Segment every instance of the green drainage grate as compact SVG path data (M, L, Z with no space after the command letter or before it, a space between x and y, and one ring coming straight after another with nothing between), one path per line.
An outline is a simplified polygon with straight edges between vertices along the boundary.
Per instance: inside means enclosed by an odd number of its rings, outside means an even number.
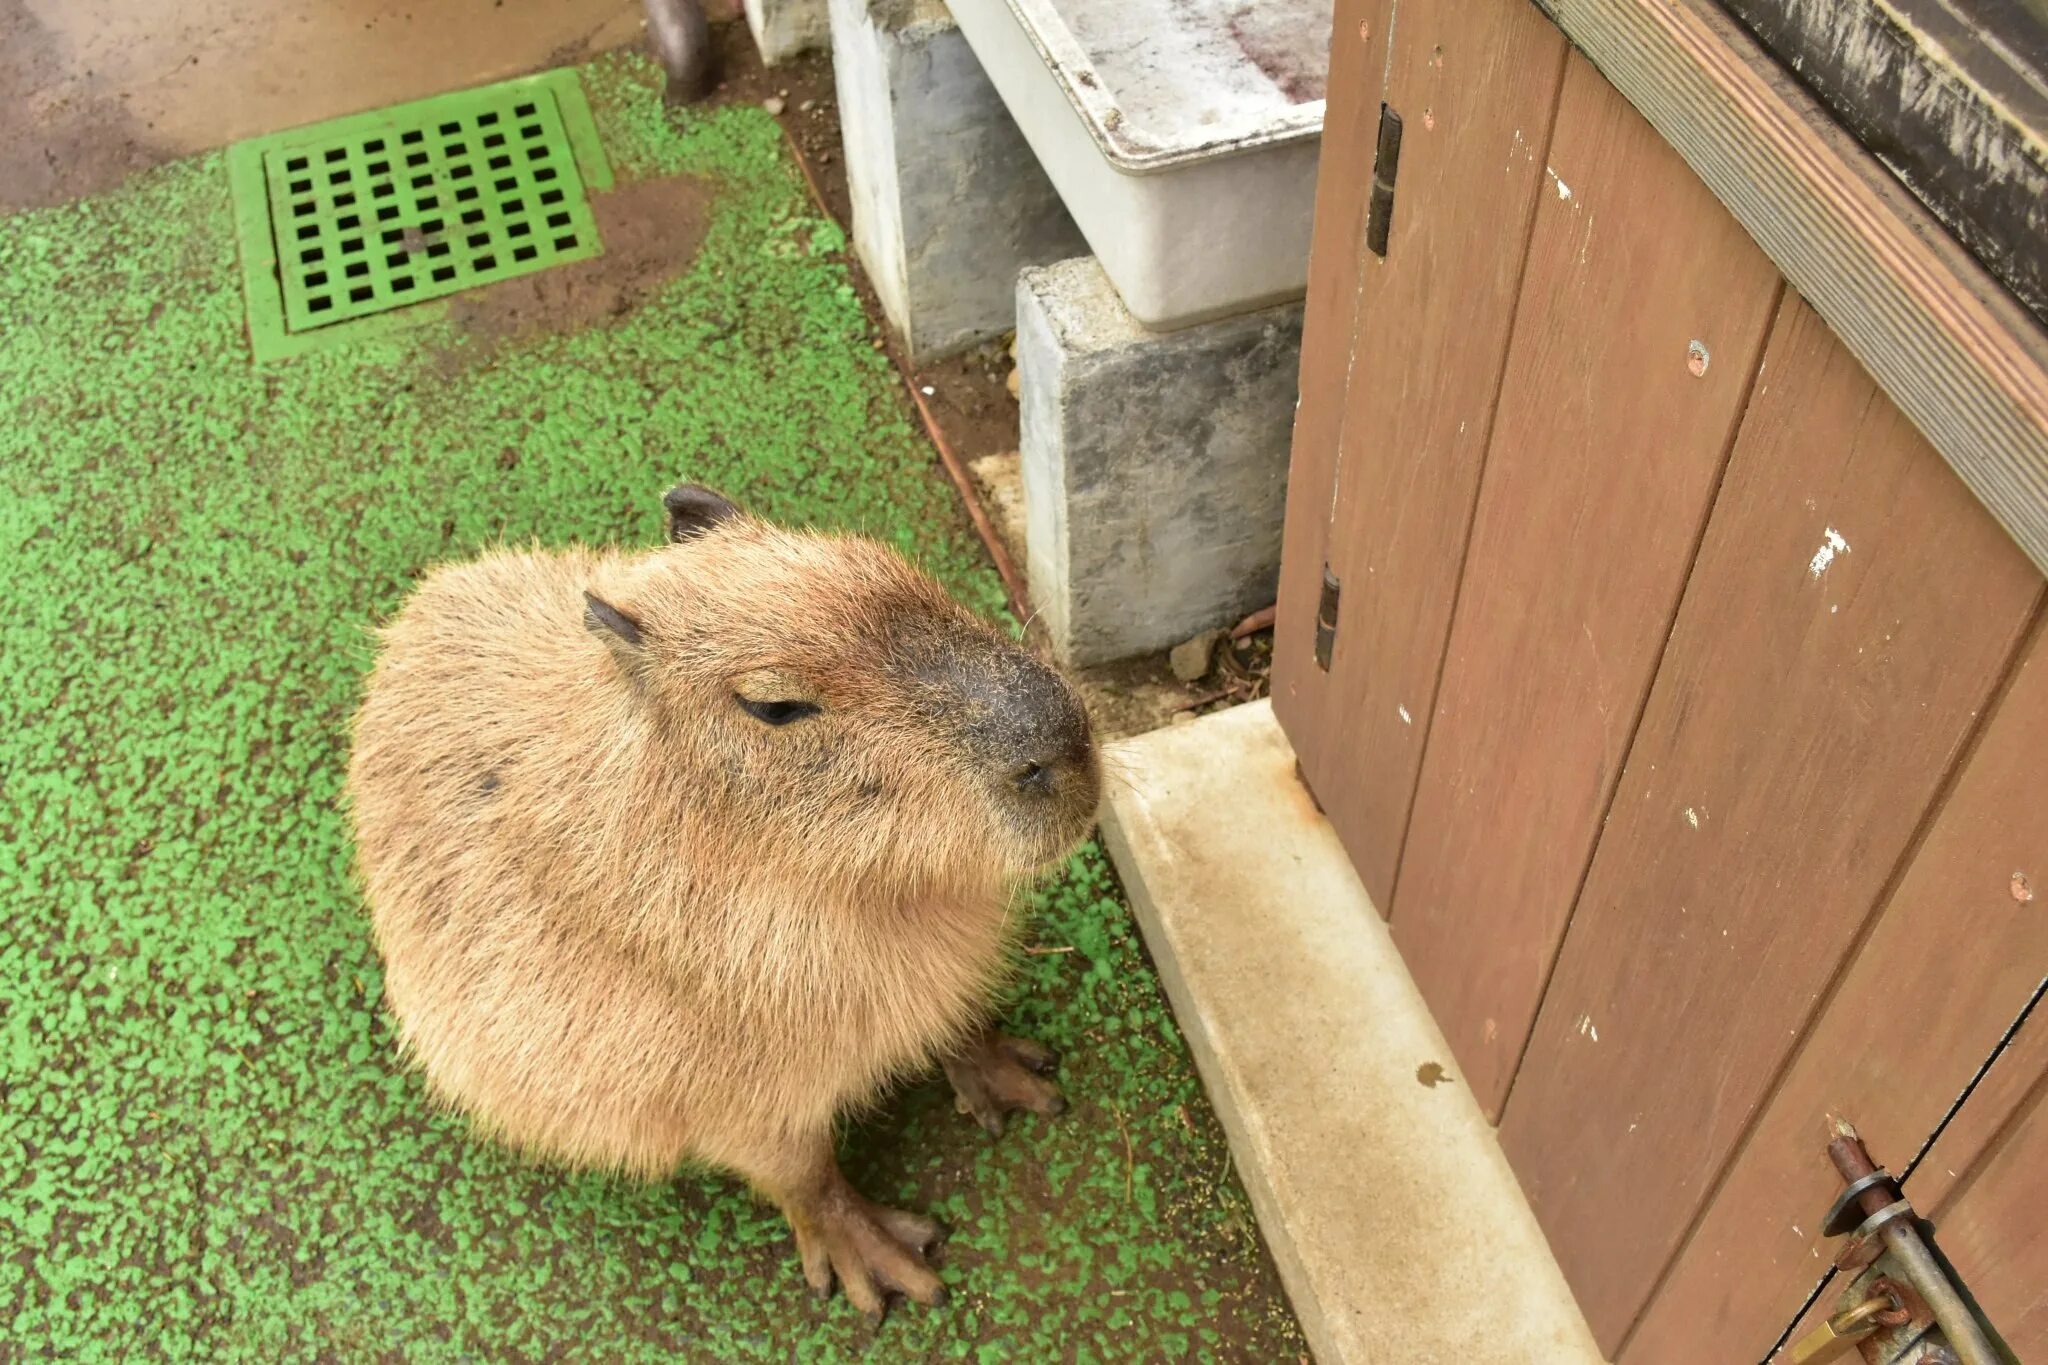
M610 174L574 72L565 70L335 120L237 144L229 152L254 347L259 360L281 357L379 325L416 321L441 312L416 305L476 286L596 255L603 250L584 190L609 188Z

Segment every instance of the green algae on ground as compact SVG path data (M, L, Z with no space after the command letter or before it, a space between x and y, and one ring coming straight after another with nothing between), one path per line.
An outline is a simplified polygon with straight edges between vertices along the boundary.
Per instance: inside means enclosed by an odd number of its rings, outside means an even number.
M848 1132L848 1167L871 1195L933 1208L957 1229L942 1262L956 1299L943 1313L899 1312L876 1334L845 1306L807 1298L779 1218L718 1176L645 1187L521 1163L427 1106L419 1079L396 1068L337 798L369 624L395 604L422 566L502 539L653 541L660 489L684 474L722 487L771 517L870 532L920 558L974 606L997 609L1001 591L903 409L846 274L839 230L813 214L772 119L747 107L669 122L647 63L610 58L585 75L621 180L687 174L712 187L703 247L686 273L603 326L482 346L445 320L265 369L249 363L227 191L218 156L165 166L108 197L0 221L0 572L0 1134L0 1359L649 1359L1292 1360L1300 1350L1198 1086L1099 851L1090 848L1036 896L1038 942L1071 950L1026 957L1012 1021L1064 1051L1071 1114L988 1141L927 1083Z

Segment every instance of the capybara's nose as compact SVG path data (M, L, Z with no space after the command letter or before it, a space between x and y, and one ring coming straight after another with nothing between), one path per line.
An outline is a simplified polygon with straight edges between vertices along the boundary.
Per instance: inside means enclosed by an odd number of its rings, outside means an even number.
M1087 771L1092 753L1092 742L1083 721L1083 728L1077 730L1059 726L1051 744L1042 747L1042 751L1028 754L1019 761L1012 772L1012 782L1021 793L1051 796L1057 791L1063 778ZM1042 732L1036 738L1045 738Z
M906 660L912 673L932 689L927 695L935 712L957 718L959 739L989 780L1026 798L1065 797L1093 784L1094 742L1088 715L1079 695L1059 673L1016 646L975 627L941 640L918 639Z

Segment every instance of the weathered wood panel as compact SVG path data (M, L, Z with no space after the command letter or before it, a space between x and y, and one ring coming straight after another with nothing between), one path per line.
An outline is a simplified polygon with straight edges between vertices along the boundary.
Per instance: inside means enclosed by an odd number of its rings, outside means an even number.
M2019 1361L2048 1360L2048 1188L2048 1014L2038 1007L1985 1084L1989 1085L2002 1067L2007 1082L2030 1083L1998 1132L1984 1132L1962 1180L1950 1174L1960 1153L1937 1146L1909 1186L1909 1196L1932 1211L1938 1244ZM1964 1114L1997 1112L1989 1105L1977 1110L1982 1087L1964 1107ZM1938 1193L1930 1188L1936 1175L1948 1181L1948 1188Z
M1460 6L1411 6L1400 11L1386 98L1405 126L1386 257L1364 253L1334 503L1297 507L1292 486L1274 696L1310 781L1382 912L1387 910L1491 420L1566 50L1558 31L1521 0L1479 0ZM1330 672L1323 676L1313 658L1313 623L1325 559L1342 582L1341 615ZM1378 118L1374 105L1372 127L1345 133L1366 176ZM1307 525L1296 539L1296 514L1332 518L1326 549ZM1311 402L1305 395L1296 451Z
M1780 288L1776 271L1673 152L1582 57L1571 58L1549 157L1486 472L1392 912L1395 938L1483 1107L1498 1115L1539 1003L1714 494ZM1705 347L1703 373L1693 374L1693 347Z
M1907 871L1819 1017L1622 1353L1620 1365L1717 1365L1736 1357L1760 1360L1827 1267L1835 1247L1821 1236L1820 1219L1841 1185L1824 1152L1826 1119L1837 1113L1856 1124L1877 1160L1902 1172L1996 1046L2048 971L2048 944L2040 904L2015 897L2013 877L2031 868L2048 889L2048 807L2040 770L2048 727L2048 648L2037 635ZM1915 1203L1933 1209L1957 1171L1967 1171L2037 1077L1995 1068L1910 1183Z
M1564 30L1681 153L1935 446L2043 569L2048 571L2048 334L1788 75L1711 0L1539 0Z
M1618 1347L1888 882L2007 667L2040 596L2041 577L1804 302L1792 299L1781 316L1622 782L1502 1127L1502 1142L1604 1349Z
M1916 1205L1931 1214L1940 1214L1996 1147L2016 1116L2031 1102L2029 1097L2048 1080L2048 1002L2035 1005L2026 1021L1920 1161L1909 1182ZM2021 920L2034 920L2033 933L2036 939L2041 935L2039 877L2029 877L2027 885L2037 899L2014 907ZM2036 842L2015 869L2038 868L2048 861L2048 843ZM2038 767L2043 731L2037 730L2029 746ZM2032 945L2026 959L2039 963L2039 948ZM2039 806L2038 781L2027 799Z
M1292 438L1275 631L1273 705L1296 746L1306 774L1328 748L1315 732L1330 680L1313 662L1314 619L1328 538L1338 447L1357 334L1359 278L1365 256L1362 237L1386 62L1388 0L1336 0L1324 126L1318 171L1296 416Z

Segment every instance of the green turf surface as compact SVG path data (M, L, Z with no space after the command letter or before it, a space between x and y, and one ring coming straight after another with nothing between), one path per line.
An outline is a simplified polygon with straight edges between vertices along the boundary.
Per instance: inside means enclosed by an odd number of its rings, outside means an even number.
M250 360L222 158L173 163L103 198L0 220L0 1174L0 1358L129 1359L1293 1360L1302 1352L1188 1060L1102 857L1091 847L1039 894L1034 943L1073 950L1029 957L1011 1023L1063 1050L1071 1113L989 1142L932 1083L904 1092L847 1137L848 1170L871 1196L935 1211L957 1230L942 1258L952 1306L898 1311L876 1334L845 1304L808 1298L778 1216L716 1176L645 1187L521 1163L427 1106L419 1078L396 1068L338 798L368 625L396 604L421 567L500 540L654 540L660 489L687 474L784 520L866 529L922 559L975 606L996 609L1000 589L906 412L846 275L839 229L815 218L772 120L752 107L668 122L647 63L615 57L584 74L621 189L656 176L699 176L709 193L703 248L684 273L598 324L480 344L450 318L259 369Z

